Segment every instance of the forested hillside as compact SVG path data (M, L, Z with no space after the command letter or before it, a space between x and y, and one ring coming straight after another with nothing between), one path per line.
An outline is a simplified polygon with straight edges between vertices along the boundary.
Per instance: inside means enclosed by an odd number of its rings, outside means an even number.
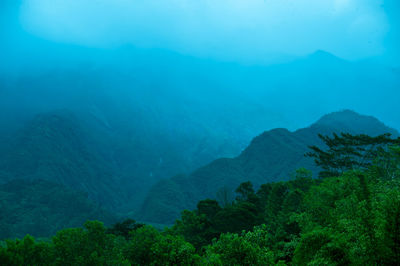
M231 159L219 159L199 169L187 176L183 174L162 180L152 187L141 207L140 213L135 212L134 206L138 206L140 198L146 194L146 188L152 184L146 177L126 179L134 173L121 164L121 157L125 156L122 150L118 152L122 139L117 139L94 120L76 116L72 111L47 112L37 116L14 134L10 135L0 146L2 150L0 164L0 182L5 185L21 182L24 186L14 186L11 194L4 194L3 206L12 206L3 211L7 213L18 212L36 213L42 209L49 210L41 212L40 219L21 218L17 221L7 214L1 223L3 229L3 236L20 236L28 232L36 236L47 236L56 230L64 227L80 225L84 221L84 217L103 217L95 209L101 208L119 217L131 217L143 222L162 224L172 224L179 216L182 210L195 208L198 201L204 198L216 199L220 202L228 203L234 200L234 189L243 181L251 181L256 190L264 183L288 180L293 176L296 169L303 167L310 169L315 177L320 170L311 159L304 156L309 146L322 144L317 134L330 134L334 132L365 133L373 136L387 132L398 135L396 131L387 127L375 118L360 115L351 111L344 111L327 115L309 127L292 132L285 129L275 129L264 133L254 139L249 146L238 157ZM55 198L60 193L59 204L67 204L68 197L62 190L67 189L69 195L88 195L75 198L88 210L92 205L95 212L88 216L77 212L76 217L69 221L61 218L69 213L64 207L54 212L51 204L35 199L54 192L50 185L44 186L36 182L37 190L29 190L28 197L34 197L28 205L23 199L15 201L16 195L23 195L27 185L38 180L46 180L55 185ZM128 146L132 151L145 152L145 148L138 150ZM138 163L140 158L129 158ZM54 226L49 226L50 221L54 222Z
M100 220L109 225L117 221L117 217L103 209L96 203L88 199L88 195L82 192L78 192L56 183L43 180L14 180L0 186L0 239L20 237L30 234L39 237L47 237L64 228L81 226L86 220Z
M245 182L236 187L234 200L223 204L211 199L201 200L194 211L185 210L173 226L160 231L151 226L137 224L131 219L108 228L98 221L86 222L83 228L63 229L50 239L38 241L28 235L21 240L8 240L0 244L0 262L4 265L221 265L398 265L400 244L400 182L400 138L394 139L384 135L375 138L364 135L341 134L324 139L329 148L323 148L315 157L331 154L330 159L319 163L320 167L333 166L335 170L343 169L342 174L313 180L311 171L299 168L291 181L262 184L256 191L251 182Z
M123 198L119 183L112 164L102 152L101 148L87 133L78 118L67 110L39 115L29 122L9 140L0 156L0 166L1 172L0 179L2 183L17 179L30 180L41 179L64 185L78 191L86 192L91 199L110 209L123 203Z
M156 182L180 174L188 174L216 159L238 156L254 137L271 128L285 128L292 130L307 125L323 114L350 106L361 112L370 113L370 105L386 102L373 113L392 125L399 125L398 116L387 110L397 105L395 97L390 97L398 90L399 76L392 68L369 61L361 62L351 62L324 51L318 51L307 56L292 58L279 64L263 66L254 65L250 66L184 55L160 49L150 50L128 47L104 52L101 57L85 48L57 46L59 53L70 52L84 53L108 63L82 63L82 67L74 67L69 64L39 71L32 71L17 75L0 74L0 99L0 148L3 156L8 153L1 143L13 143L16 135L25 134L29 140L28 126L37 115L42 116L41 123L45 123L46 115L64 109L73 114L79 125L77 129L92 143L88 152L100 158L105 169L99 176L108 176L108 185L112 187L117 180L127 192L122 197L118 187L114 193L105 192L111 201L101 203L121 213L139 213L147 194ZM89 168L99 168L90 163L79 172L73 163L70 170L79 176ZM17 167L4 165L14 161L6 158L0 169L7 168L13 173ZM23 138L10 149L17 150L24 146ZM44 142L32 146L45 148ZM37 45L52 45L42 40ZM90 186L86 189L98 194ZM57 124L53 124L53 130L57 131ZM112 58L120 59L117 64ZM108 190L103 186L99 191ZM301 102L297 99L306 96ZM374 90L380 88L379 94ZM329 100L324 99L327 93ZM20 157L19 162L25 164Z
M201 198L216 198L221 197L221 193L226 194L232 194L234 189L241 183L245 181L250 181L257 187L264 183L288 180L298 168L304 167L312 171L315 177L319 171L313 160L304 156L309 146L322 144L317 134L329 135L328 134L345 132L353 134L367 134L373 136L385 133L390 133L398 137L398 132L386 126L375 118L361 115L351 111L343 111L324 116L310 127L291 132L286 129L276 129L268 131L253 139L251 143L238 157L231 159L219 159L195 171L187 176L177 176L167 180L163 180L154 185L148 194L146 200L141 209L141 220L162 223L173 223L183 209L192 209Z

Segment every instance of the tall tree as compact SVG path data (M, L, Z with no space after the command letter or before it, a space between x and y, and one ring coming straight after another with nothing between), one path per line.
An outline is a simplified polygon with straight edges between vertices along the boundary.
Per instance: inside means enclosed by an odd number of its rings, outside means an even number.
M353 169L357 169L362 170L370 167L376 158L386 153L391 145L400 145L400 138L395 139L391 138L391 134L385 134L374 137L362 134L358 135L352 135L348 133L342 133L339 135L334 133L332 137L319 134L320 139L322 140L327 148L326 150L316 146L310 146L311 152L306 153L306 156L315 158L316 164L322 168L322 170L319 175L320 177L339 176L346 171Z

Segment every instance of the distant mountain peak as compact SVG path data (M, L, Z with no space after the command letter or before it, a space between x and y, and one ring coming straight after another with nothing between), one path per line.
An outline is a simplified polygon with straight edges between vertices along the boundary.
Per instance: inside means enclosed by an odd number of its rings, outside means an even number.
M352 129L363 128L368 128L372 131L369 133L373 135L382 134L383 129L395 136L399 134L396 130L386 126L386 125L373 116L362 115L352 110L346 109L344 110L330 113L323 116L315 123L311 126L314 127L323 126L333 128L339 128L352 134ZM375 129L377 129L375 133Z
M317 50L313 53L312 54L312 55L316 56L320 56L333 57L337 57L332 54L324 50L321 50L319 49Z
M315 52L307 56L308 61L309 60L312 60L320 62L330 62L334 61L341 62L346 61L342 59L333 54L323 50L316 50Z
M368 116L362 115L350 109L346 109L342 110L330 113L327 114L322 116L316 123L316 124L330 122L346 120L346 121L354 119L364 118L375 119L374 117L370 117Z
M214 198L219 188L228 188L233 189L243 182L248 181L252 182L256 187L267 182L277 182L290 179L296 169L303 167L312 171L315 177L320 170L315 164L313 159L303 155L309 151L309 146L314 145L320 146L324 144L317 134L327 135L345 133L356 134L365 134L374 136L386 133L391 133L398 136L396 131L386 126L376 118L359 114L351 110L343 110L338 112L327 114L311 126L291 132L286 129L278 128L267 131L253 139L249 146L237 157L230 159L220 159L200 168L182 180L170 179L166 183L158 182L149 193L142 207L140 215L142 220L160 223L173 223L178 216L181 210L195 208L195 204L200 200L206 198ZM168 206L168 214L161 216L153 210L165 211L165 206Z

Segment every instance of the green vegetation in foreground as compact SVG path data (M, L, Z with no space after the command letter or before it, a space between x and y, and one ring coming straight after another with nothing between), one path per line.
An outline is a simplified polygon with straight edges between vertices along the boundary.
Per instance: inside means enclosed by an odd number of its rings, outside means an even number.
M327 152L314 149L314 156L322 167L329 166L329 170L339 170L338 176L324 177L320 179L312 179L309 170L299 169L291 181L265 184L255 190L250 182L242 183L236 190L236 199L221 206L217 201L209 199L200 201L194 211L183 211L181 218L171 227L160 231L151 226L138 224L133 221L126 221L108 229L99 221L87 221L83 228L63 229L47 241L36 241L29 235L21 240L7 240L0 246L0 265L277 265L398 265L400 261L400 147L392 145L392 141L371 145L364 142L366 136L353 137L348 135L334 136L339 138L338 145L344 145L343 149L334 144ZM331 161L338 162L335 167ZM332 160L327 160L327 153ZM378 141L386 138L374 139ZM373 158L369 155L375 153Z
M238 156L234 158L223 158L216 160L186 176L179 175L165 180L158 181L149 191L140 211L137 213L137 217L144 221L159 223L173 224L184 209L194 209L199 201L208 198L213 198L218 194L217 199L221 198L221 192L229 199L234 199L234 191L242 182L249 181L257 188L266 183L288 181L297 168L306 168L313 172L313 176L317 177L321 170L327 173L326 177L332 176L328 171L343 173L342 169L331 169L328 164L324 169L315 164L313 159L303 155L310 151L309 146L329 147L329 145L324 146L324 140L318 137L318 134L329 135L342 132L354 134L358 139L358 146L352 147L352 152L359 153L364 151L358 149L369 149L368 145L363 145L377 141L381 141L378 136L385 133L390 133L395 137L400 136L398 132L386 126L375 118L361 115L351 111L342 111L324 116L311 126L291 132L286 129L274 129L266 132L254 138L247 148ZM352 161L350 156L348 163L358 167L358 163L362 165L369 162L368 160ZM321 161L326 162L325 157L329 160L331 154L321 154ZM339 138L348 143L356 140L346 138ZM386 136L381 136L382 142L389 138ZM334 168L337 161L341 161L340 157L336 161L332 161ZM364 138L357 134L364 134L369 135ZM346 150L350 146L342 147L337 148ZM366 157L370 158L374 154L370 154ZM347 169L352 169L345 165Z

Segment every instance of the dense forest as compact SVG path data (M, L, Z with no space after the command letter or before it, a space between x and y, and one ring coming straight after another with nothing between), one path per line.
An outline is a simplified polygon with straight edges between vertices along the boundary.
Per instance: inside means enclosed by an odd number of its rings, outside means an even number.
M128 218L160 228L173 225L176 219L180 218L182 210L194 210L199 201L207 198L216 200L222 205L235 199L235 190L241 183L250 181L256 190L266 183L291 180L297 168L307 168L315 179L322 169L314 163L313 158L304 156L309 150L308 146L324 146L323 140L318 137L319 132L325 135L343 132L375 136L388 132L395 138L400 135L397 131L385 125L376 118L359 114L348 110L327 114L310 126L293 132L286 129L275 129L267 131L253 139L250 144L239 156L232 158L221 158L203 166L188 175L182 174L155 183L147 194L138 213L132 206L140 203L138 190L144 196L147 187L125 177L132 173L117 160L121 152L117 141L122 143L125 138L120 139L106 134L99 128L89 128L90 122L68 110L40 113L0 144L0 239L22 237L27 234L40 238L47 237L64 228L79 227L87 220L101 220L107 227L117 221ZM137 181L151 183L151 177L141 179L135 175ZM126 150L138 151L136 148L127 145ZM183 161L176 159L176 164ZM158 150L155 143L154 151Z
M83 228L62 229L49 239L35 239L27 234L23 239L7 240L1 243L0 252L1 265L350 265L399 265L400 259L400 138L392 138L389 133L373 137L366 135L354 135L343 133L330 136L319 135L325 147L312 146L308 154L322 170L318 178L312 178L312 173L304 168L298 169L289 181L262 184L256 191L251 182L245 182L236 187L234 200L222 196L219 200L206 199L198 202L196 210L184 210L174 225L162 230L130 220L126 220L108 227L98 221L87 221Z
M55 183L44 180L14 180L0 186L0 239L22 237L28 232L33 235L38 236L49 236L66 227L76 227L81 225L87 220L91 220L98 219L109 225L117 221L117 218L111 212L107 211L89 199L87 193L76 191Z

